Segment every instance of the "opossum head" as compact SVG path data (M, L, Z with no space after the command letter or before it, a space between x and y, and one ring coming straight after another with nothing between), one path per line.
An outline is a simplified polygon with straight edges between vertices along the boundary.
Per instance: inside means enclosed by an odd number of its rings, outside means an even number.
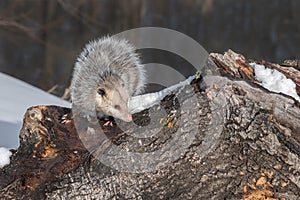
M128 91L126 87L126 83L118 76L111 76L99 84L95 92L96 92L96 97L95 101L96 105L96 110L101 113L107 115L115 117L127 122L131 122L132 121L132 117L129 110L129 99L130 97Z

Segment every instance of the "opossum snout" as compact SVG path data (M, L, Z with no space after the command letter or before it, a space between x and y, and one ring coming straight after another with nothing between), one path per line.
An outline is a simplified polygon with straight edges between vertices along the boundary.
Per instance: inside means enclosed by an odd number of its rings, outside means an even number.
M126 122L131 122L132 120L132 115L128 112L123 112L125 113L120 113L119 116L115 116L118 118Z
M127 114L127 115L124 120L127 122L131 122L132 121L132 117L131 114Z
M122 106L115 105L114 107L115 109L114 111L113 109L111 115L120 119L126 122L131 122L132 120L132 115L131 115L129 110L126 108L125 108Z

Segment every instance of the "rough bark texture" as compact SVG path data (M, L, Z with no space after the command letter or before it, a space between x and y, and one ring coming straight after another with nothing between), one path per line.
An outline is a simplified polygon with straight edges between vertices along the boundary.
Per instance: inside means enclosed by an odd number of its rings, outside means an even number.
M223 55L211 53L211 58L226 76L208 76L192 85L200 87L185 86L164 99L160 105L154 106L150 122L147 111L135 115L135 124L148 125L146 130L142 130L124 125L121 131L115 123L113 128L104 128L105 139L98 142L97 127L92 131L86 127L80 126L75 127L73 121L69 123L61 123L62 115L68 114L70 110L52 106L29 108L24 118L24 123L20 136L20 147L14 153L9 165L0 170L0 196L4 199L248 199L300 199L300 106L293 98L279 94L272 93L259 86L249 62L253 62L229 50ZM129 154L134 152L140 155L161 150L155 162L141 163L145 157L132 156L130 161L126 161L123 154L117 154L123 150ZM290 67L266 63L276 69L288 70L283 72L299 84L299 72L290 73ZM98 158L103 152L110 156L116 164L114 168L105 164ZM84 148L88 147L82 144L90 144L89 149L94 149L92 154ZM152 136L136 138L137 133ZM163 109L166 114L160 114ZM116 168L128 170L117 170Z

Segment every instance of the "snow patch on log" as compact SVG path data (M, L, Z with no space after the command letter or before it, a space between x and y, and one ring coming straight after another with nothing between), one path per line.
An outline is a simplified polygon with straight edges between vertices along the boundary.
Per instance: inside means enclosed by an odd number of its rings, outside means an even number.
M13 154L9 151L10 150L4 147L0 147L0 168L3 168L4 166L9 164L10 162L10 156Z
M185 80L169 87L162 90L154 93L150 93L142 95L132 97L129 102L129 107L131 111L132 114L137 113L141 111L149 108L159 103L160 103L161 100L172 92L179 88L184 86L190 84L192 80L196 78L196 75L192 75L194 76L191 76Z
M248 63L254 68L255 72L255 76L257 80L261 81L262 86L270 91L278 93L282 93L290 96L293 97L300 102L300 98L297 93L296 90L296 84L290 79L280 72L274 69L271 69L267 68L263 65L258 64L254 63Z

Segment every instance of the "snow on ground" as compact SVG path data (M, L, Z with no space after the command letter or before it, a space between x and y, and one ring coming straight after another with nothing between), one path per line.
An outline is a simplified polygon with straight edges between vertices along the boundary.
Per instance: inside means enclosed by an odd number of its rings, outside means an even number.
M0 139L0 146L3 146L11 148L17 148L19 144L19 132L21 128L23 122L23 116L28 108L32 106L41 105L56 105L66 107L71 107L70 103L61 99L42 90L24 82L4 74L0 72Z
M190 83L194 78L195 80L195 75L193 76L191 76L187 79L179 83L164 89L165 90L157 91L159 92L145 94L143 95L135 96L130 99L129 106L132 114L139 112L143 110L151 107L156 104L160 103L161 100L166 96L176 89L184 86L190 84Z
M296 92L296 85L292 80L287 78L285 75L280 72L276 70L267 68L263 65L258 64L254 63L250 63L250 65L254 68L255 72L255 75L256 79L262 82L261 85L265 88L271 91L278 93L282 93L293 97L300 102L300 98Z
M7 148L1 147L0 148L0 168L3 168L4 166L9 164L10 162L10 157L12 154Z

